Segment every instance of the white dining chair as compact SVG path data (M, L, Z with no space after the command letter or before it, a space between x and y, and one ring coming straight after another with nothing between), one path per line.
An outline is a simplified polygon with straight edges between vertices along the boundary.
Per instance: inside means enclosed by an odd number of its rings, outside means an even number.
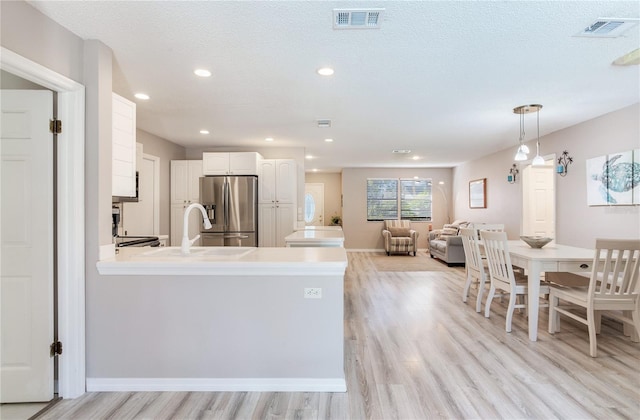
M640 269L640 240L634 240L596 239L596 248L588 287L566 287L554 286L550 287L549 324L549 333L553 334L560 330L560 314L567 316L586 325L588 329L591 357L597 357L597 342L596 335L600 330L600 318L603 311L617 311L606 314L626 324L630 324L635 330L631 340L637 341L640 334L640 311L639 292L637 288ZM575 312L575 308L586 308L586 316Z
M465 256L466 280L463 290L462 301L466 303L472 283L477 284L478 289L476 299L476 312L481 312L482 300L485 288L487 278L485 262L480 251L479 244L479 229L494 231L501 231L505 228L503 224L476 224L471 228L460 228L459 233L462 239Z
M508 246L507 234L504 232L494 232L482 230L480 232L483 243L489 269L489 275L491 284L485 307L485 317L489 318L491 304L496 294L496 290L501 290L505 292L509 295L509 300L506 317L506 324L505 328L507 332L511 332L512 320L515 308L526 308L526 298L528 291L527 285L528 279L524 274L514 272L511 262ZM549 286L545 283L540 284L540 295L545 295L549 293ZM519 304L516 302L518 296L523 296L523 303Z

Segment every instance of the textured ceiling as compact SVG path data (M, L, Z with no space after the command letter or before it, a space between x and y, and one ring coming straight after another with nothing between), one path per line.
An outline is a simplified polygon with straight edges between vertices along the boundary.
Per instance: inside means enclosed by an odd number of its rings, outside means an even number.
M32 5L83 39L99 39L114 51L114 90L132 99L135 92L149 93L151 101L138 101L138 127L186 147L302 147L315 158L306 167L335 172L344 167L447 167L509 147L517 144L520 120L511 110L521 104L541 103L540 126L541 136L638 102L640 98L640 66L614 67L610 62L640 46L640 24L632 28L621 37L593 39L573 36L600 17L640 18L640 1L531 2L515 1L502 2L430 1L397 2L265 1L255 2L135 1L79 2L31 1ZM332 30L332 8L380 7L385 9L380 30ZM193 75L194 67L206 67L214 74L206 80ZM333 77L320 77L315 71L326 65L336 69ZM527 141L535 138L534 118L526 119ZM332 128L316 128L316 119L332 119ZM411 149L412 155L393 156L391 149ZM204 127L212 133L206 137L198 133ZM274 143L265 143L264 137L274 137ZM322 141L329 136L334 143Z

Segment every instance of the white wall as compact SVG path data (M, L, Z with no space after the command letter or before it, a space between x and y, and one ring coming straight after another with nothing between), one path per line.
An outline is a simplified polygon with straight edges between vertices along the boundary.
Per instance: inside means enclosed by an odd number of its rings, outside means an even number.
M563 130L541 137L540 144L541 155L554 154L559 157L565 149L574 159L565 178L556 174L556 221L557 243L592 248L596 238L640 238L640 206L609 206L587 207L586 184L586 159L640 147L640 127L639 123L640 105L636 104ZM509 184L506 178L516 150L515 138L513 147L458 166L454 170L455 217L467 219L471 221L505 223L509 237L515 239L520 233L522 206L522 190L520 180L515 184ZM487 209L468 209L468 181L478 178L487 178ZM535 142L527 142L530 149L535 152Z
M345 168L342 173L343 209L343 228L345 236L345 248L352 249L384 249L384 244L381 232L384 222L367 222L366 184L367 178L412 178L416 176L423 178L431 178L435 186L440 180L445 182L444 188L447 198L447 204L450 205L450 189L453 171L449 168ZM434 187L433 200L433 228L441 227L446 221L448 210L443 196ZM412 222L412 227L419 232L418 247L423 250L427 247L428 229L429 222Z

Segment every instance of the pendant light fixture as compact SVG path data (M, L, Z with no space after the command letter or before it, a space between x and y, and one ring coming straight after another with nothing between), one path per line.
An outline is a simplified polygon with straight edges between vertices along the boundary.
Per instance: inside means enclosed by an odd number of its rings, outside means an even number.
M536 113L537 119L537 141L536 146L537 150L536 155L532 162L532 166L543 166L546 164L545 163L544 159L540 156L540 152L539 129L539 111L542 107L542 105L537 105Z
M539 156L539 111L542 107L542 105L536 104L532 104L530 105L525 105L519 106L513 109L513 112L520 115L520 131L519 146L516 154L514 159L517 161L523 161L527 159L527 155L529 152L529 148L523 143L525 135L524 122L524 114L536 112L538 117L538 130L537 151L537 155L531 165L540 165L539 161L542 160L542 164L544 164L544 160Z

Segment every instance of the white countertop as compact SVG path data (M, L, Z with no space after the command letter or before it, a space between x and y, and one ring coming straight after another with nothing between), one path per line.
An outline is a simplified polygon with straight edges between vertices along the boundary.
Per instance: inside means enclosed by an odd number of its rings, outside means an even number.
M340 230L306 230L302 230L296 231L285 237L285 242L323 242L328 241L333 242L337 241L340 242L344 242L344 233Z
M181 256L179 247L141 248L130 247L124 248L114 257L99 261L96 265L99 273L103 275L219 275L247 276L266 275L344 275L347 265L347 255L344 248L261 248L239 247L192 247L190 256Z
M333 225L331 226L306 226L297 228L296 231L303 231L307 230L314 231L343 231L342 226Z

